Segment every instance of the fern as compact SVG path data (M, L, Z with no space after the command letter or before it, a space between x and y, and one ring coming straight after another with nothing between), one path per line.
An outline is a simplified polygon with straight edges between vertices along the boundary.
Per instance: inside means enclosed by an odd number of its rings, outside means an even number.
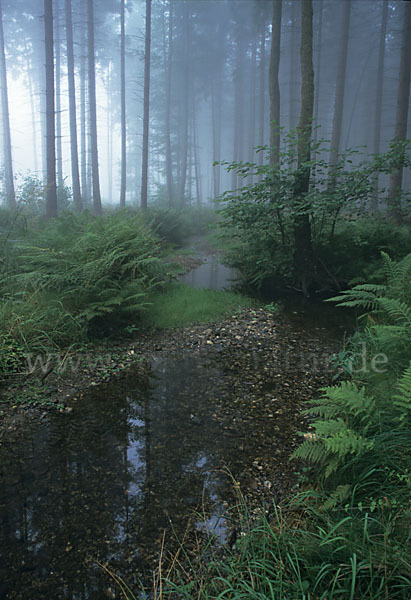
M400 421L404 421L410 418L411 414L411 361L410 364L399 381L397 385L398 393L393 396L393 401L395 406L399 409L400 413Z

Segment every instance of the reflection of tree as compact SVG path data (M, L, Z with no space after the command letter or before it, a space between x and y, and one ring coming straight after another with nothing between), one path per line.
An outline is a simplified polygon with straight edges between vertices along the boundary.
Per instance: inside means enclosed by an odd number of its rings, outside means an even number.
M1 556L0 577L0 596L5 597L13 589L16 599L33 600L49 597L52 588L54 597L101 599L101 572L86 561L91 558L110 562L111 566L123 574L150 571L155 567L163 528L169 528L169 517L179 536L183 532L188 516L203 497L212 503L216 501L216 485L204 487L205 472L221 465L225 452L236 453L236 438L228 440L222 436L221 425L211 416L221 377L218 370L203 367L201 359L187 357L180 360L160 362L156 367L150 392L142 392L131 379L83 401L69 415L51 415L48 421L33 425L0 450L0 462L6 470L0 474L2 486L0 493L0 543L7 551ZM174 536L168 535L168 548Z

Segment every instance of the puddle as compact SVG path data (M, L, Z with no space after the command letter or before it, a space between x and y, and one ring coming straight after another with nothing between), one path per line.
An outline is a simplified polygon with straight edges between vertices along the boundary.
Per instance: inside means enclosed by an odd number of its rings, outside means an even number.
M189 354L178 359L159 359L153 362L153 375L143 388L129 378L76 403L72 413L47 415L44 419L31 423L19 434L4 443L0 453L0 597L25 600L102 598L110 582L93 561L108 562L113 569L125 575L129 584L137 586L139 578L148 578L156 562L164 528L168 531L166 546L170 549L176 546L171 532L170 519L177 536L183 537L190 513L197 533L214 531L220 542L225 540L224 502L233 502L232 489L228 476L220 469L227 466L236 475L258 455L270 455L278 442L260 422L245 421L241 426L241 410L235 405L223 423L215 415L215 400L224 393L224 374L215 366ZM260 441L265 438L266 446L262 451Z
M221 290L227 288L232 287L238 279L238 274L236 270L224 265L219 261L217 256L205 256L205 262L197 268L182 276L181 281L197 288L206 288L214 290Z

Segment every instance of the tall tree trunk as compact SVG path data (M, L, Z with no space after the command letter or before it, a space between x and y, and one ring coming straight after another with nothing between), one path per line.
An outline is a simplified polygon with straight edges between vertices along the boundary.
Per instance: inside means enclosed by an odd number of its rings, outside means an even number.
M35 173L38 173L38 141L37 134L36 109L34 99L33 78L32 67L32 63L27 55L27 65L26 69L27 77L28 90L30 99L31 123L32 127L32 135L33 155L34 169ZM28 49L26 46L26 52Z
M330 149L330 168L334 167L337 163L340 146L344 101L348 44L351 7L351 1L345 1L342 6L343 13L342 18L341 34L339 52L335 93L333 121L332 133ZM333 177L331 177L330 184L333 185Z
M149 117L150 82L150 65L151 43L151 16L152 0L146 0L146 14L145 37L145 50L144 73L144 94L143 135L142 158L142 175L141 198L141 207L143 210L147 208L148 186L148 171Z
M382 6L382 12L380 29L378 58L377 77L376 94L374 120L374 130L373 153L377 155L380 151L381 125L382 103L384 83L385 50L386 44L386 35L388 16L388 0L384 0ZM376 213L378 209L378 172L373 177L371 203L371 212Z
M93 210L96 215L102 214L102 209L100 188L99 173L98 148L97 131L97 117L96 94L95 60L94 27L94 0L88 0L87 8L88 8L88 96L89 104L90 126L91 163L92 171L93 205Z
M301 110L298 128L298 169L295 183L294 196L294 254L295 271L298 279L301 284L304 295L308 295L310 285L313 279L314 267L314 259L311 236L311 224L305 197L309 190L310 174L310 169L309 165L311 149L312 122L314 99L314 79L312 50L313 30L312 24L313 18L312 0L302 0L302 20L300 60L301 60Z
M244 37L243 32L239 30L236 45L236 63L234 75L234 125L234 161L239 163L243 158L242 154L243 146L244 124L244 79L243 75L245 47L244 46ZM238 189L239 179L235 169L232 172L232 190Z
M13 210L16 208L16 204L13 169L11 143L8 94L7 77L5 54L5 48L3 24L3 8L0 0L0 74L1 96L2 123L3 125L3 141L5 176L5 189L8 207Z
M69 110L70 142L71 168L74 207L78 211L82 211L82 202L80 185L78 149L77 128L76 97L75 82L74 59L73 33L72 16L72 5L71 0L65 0L66 41L67 45L67 60L68 82Z
M106 112L107 140L107 167L108 189L108 197L109 203L112 203L113 193L113 136L112 99L112 61L110 60L108 64L107 70L106 93L107 97Z
M397 99L396 120L394 141L403 142L407 137L407 130L410 87L411 51L411 4L406 1L403 5L404 14L400 66ZM403 166L402 161L397 170L391 173L390 178L388 201L388 206L391 218L396 222L401 224L402 218L401 194L403 173Z
M53 11L52 0L44 0L45 51L46 113L46 140L47 174L46 213L47 218L57 217L56 165L55 138L55 106L54 63L53 40Z
M121 69L120 67L121 87L121 174L120 197L120 207L124 209L126 202L126 87L125 80L126 76L125 71L125 0L121 0L120 9L121 32L120 33L121 38L120 59Z
M185 202L185 192L187 175L188 157L189 125L189 37L190 30L189 23L189 7L186 0L183 5L183 39L184 49L183 82L182 90L181 113L181 143L180 147L181 155L181 165L179 187L179 200L182 206Z
M87 28L84 26L81 49L80 64L80 157L81 194L84 206L88 206L90 198L87 175L87 122L86 99L86 84L87 80L86 73L87 72L86 65L86 42L87 38L86 36Z
M322 49L323 17L323 0L318 3L319 17L318 29L317 48L316 70L315 77L315 93L314 116L314 130L313 134L314 142L316 142L318 137L318 133L319 125L318 121L319 113L320 84L321 66Z
M55 91L56 113L56 150L57 184L61 190L64 184L63 167L62 144L61 110L61 59L60 36L59 9L59 4L58 0L55 0L55 22L54 26L55 36Z
M259 86L259 122L258 145L263 148L264 145L265 117L265 87L266 73L265 62L266 53L265 49L266 33L266 26L264 12L262 14L262 22L260 56L260 62L259 69L260 73ZM262 167L264 163L264 153L261 149L258 156L258 163L259 167ZM262 180L262 175L260 175L259 180Z
M297 78L298 80L297 67L298 56L297 47L297 11L298 9L297 2L291 2L291 24L290 47L290 53L289 51L290 58L289 81L289 130L295 129L297 122L296 110L297 98Z
M213 161L218 163L221 159L221 134L222 94L222 87L223 83L222 72L222 65L219 63L215 75L211 83L211 94L212 128ZM213 168L213 195L215 199L220 195L221 169L220 164L216 164Z
M256 129L256 99L255 94L257 78L257 62L256 58L257 50L257 44L255 39L252 40L251 62L250 69L251 69L250 80L250 88L249 92L250 101L249 124L248 138L249 162L252 163L255 161L255 149L256 143L255 139ZM249 174L248 183L253 185L253 170Z
M166 80L165 109L165 142L166 164L166 172L167 190L168 204L170 207L174 206L173 181L172 161L171 142L171 125L170 121L171 117L171 92L172 70L173 46L173 0L169 0L168 42L168 51L165 57Z
M272 21L272 38L270 58L269 83L270 89L270 165L279 166L280 136L280 98L279 75L281 36L282 0L273 0Z

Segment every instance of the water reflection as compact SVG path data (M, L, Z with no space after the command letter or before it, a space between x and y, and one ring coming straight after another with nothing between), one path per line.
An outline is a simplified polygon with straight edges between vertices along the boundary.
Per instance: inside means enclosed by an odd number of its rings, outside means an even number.
M194 287L202 288L206 288L214 290L221 290L232 286L238 278L238 274L236 270L228 267L219 262L217 256L208 256L203 264L183 276L182 281Z
M227 496L227 479L214 469L230 461L230 455L237 452L232 438L222 435L221 429L212 416L212 400L223 377L218 370L192 357L185 357L179 360L159 360L153 366L153 376L145 388L138 387L132 378L78 402L73 413L51 415L39 422L34 422L13 439L9 438L0 451L0 597L33 600L48 598L100 598L109 584L92 560L109 561L111 566L123 573L131 572L130 584L150 572L155 564L163 529L168 528L171 518L178 534L186 527L187 513L204 505L210 514L209 528L217 528L220 537L224 537L224 525L219 521L222 510L222 499Z

